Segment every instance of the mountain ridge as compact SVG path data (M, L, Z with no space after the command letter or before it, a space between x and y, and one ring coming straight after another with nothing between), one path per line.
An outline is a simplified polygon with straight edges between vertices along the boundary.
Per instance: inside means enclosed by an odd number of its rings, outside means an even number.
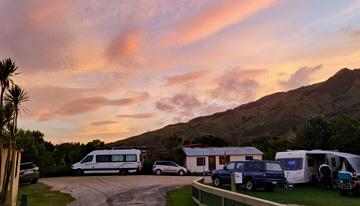
M238 145L242 141L252 138L262 136L294 137L295 133L302 127L308 119L319 116L322 117L329 117L341 114L359 118L360 116L360 69L349 69L345 68L340 70L324 82L317 83L284 92L279 92L264 96L255 101L243 104L235 108L205 116L197 117L185 123L170 124L160 129L145 133L109 144L113 146L138 146L142 145L157 146L161 145L161 139L175 134L185 139L205 135L212 135L220 137L234 145Z

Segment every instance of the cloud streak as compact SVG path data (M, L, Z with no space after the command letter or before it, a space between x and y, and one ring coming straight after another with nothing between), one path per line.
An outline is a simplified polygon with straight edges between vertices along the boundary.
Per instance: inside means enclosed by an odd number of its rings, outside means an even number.
M121 114L116 116L119 118L126 118L141 119L146 119L155 117L157 115L154 113L141 113L137 114Z
M179 22L173 30L175 32L170 32L166 38L168 41L164 44L174 44L177 46L181 46L201 40L206 38L212 35L226 27L230 26L243 20L264 8L265 8L272 4L273 1L269 0L261 0L255 1L247 0L237 1L225 0L223 1L219 1L215 4L214 4L209 8L203 10L192 16L184 21Z
M208 70L198 70L200 71L196 71L183 74L173 76L166 78L167 82L166 82L165 86L170 86L182 84L194 81L201 78L206 76L209 72Z

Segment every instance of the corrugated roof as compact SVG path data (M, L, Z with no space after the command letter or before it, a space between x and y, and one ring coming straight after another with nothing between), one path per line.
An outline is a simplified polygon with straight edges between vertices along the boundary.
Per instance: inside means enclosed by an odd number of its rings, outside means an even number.
M183 148L183 150L187 156L206 156L213 155L217 156L224 155L260 155L264 154L261 151L254 147L210 147L206 148Z

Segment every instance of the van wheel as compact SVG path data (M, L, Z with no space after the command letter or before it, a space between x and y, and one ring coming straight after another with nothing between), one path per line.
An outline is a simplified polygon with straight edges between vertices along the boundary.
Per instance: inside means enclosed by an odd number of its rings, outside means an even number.
M36 184L38 180L39 179L33 179L32 181L31 179L31 184Z
M125 169L121 169L120 171L120 175L127 175L128 173L129 172Z
M162 173L163 172L159 169L158 168L155 172L156 175L161 175Z
M245 180L245 189L248 191L254 191L255 190L255 186L253 181L249 178Z
M79 169L75 171L75 174L78 176L80 176L84 174L84 172L80 169Z
M181 176L185 175L185 172L182 170L181 170L177 173Z
M216 187L221 187L221 181L219 176L215 176L213 179L213 185Z

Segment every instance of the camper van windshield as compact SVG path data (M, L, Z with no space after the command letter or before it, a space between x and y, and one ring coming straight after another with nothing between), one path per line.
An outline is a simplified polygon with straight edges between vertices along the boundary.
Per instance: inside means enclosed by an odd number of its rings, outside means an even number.
M303 167L303 159L301 158L284 158L282 159L277 159L280 163L281 166L283 170L301 170Z

